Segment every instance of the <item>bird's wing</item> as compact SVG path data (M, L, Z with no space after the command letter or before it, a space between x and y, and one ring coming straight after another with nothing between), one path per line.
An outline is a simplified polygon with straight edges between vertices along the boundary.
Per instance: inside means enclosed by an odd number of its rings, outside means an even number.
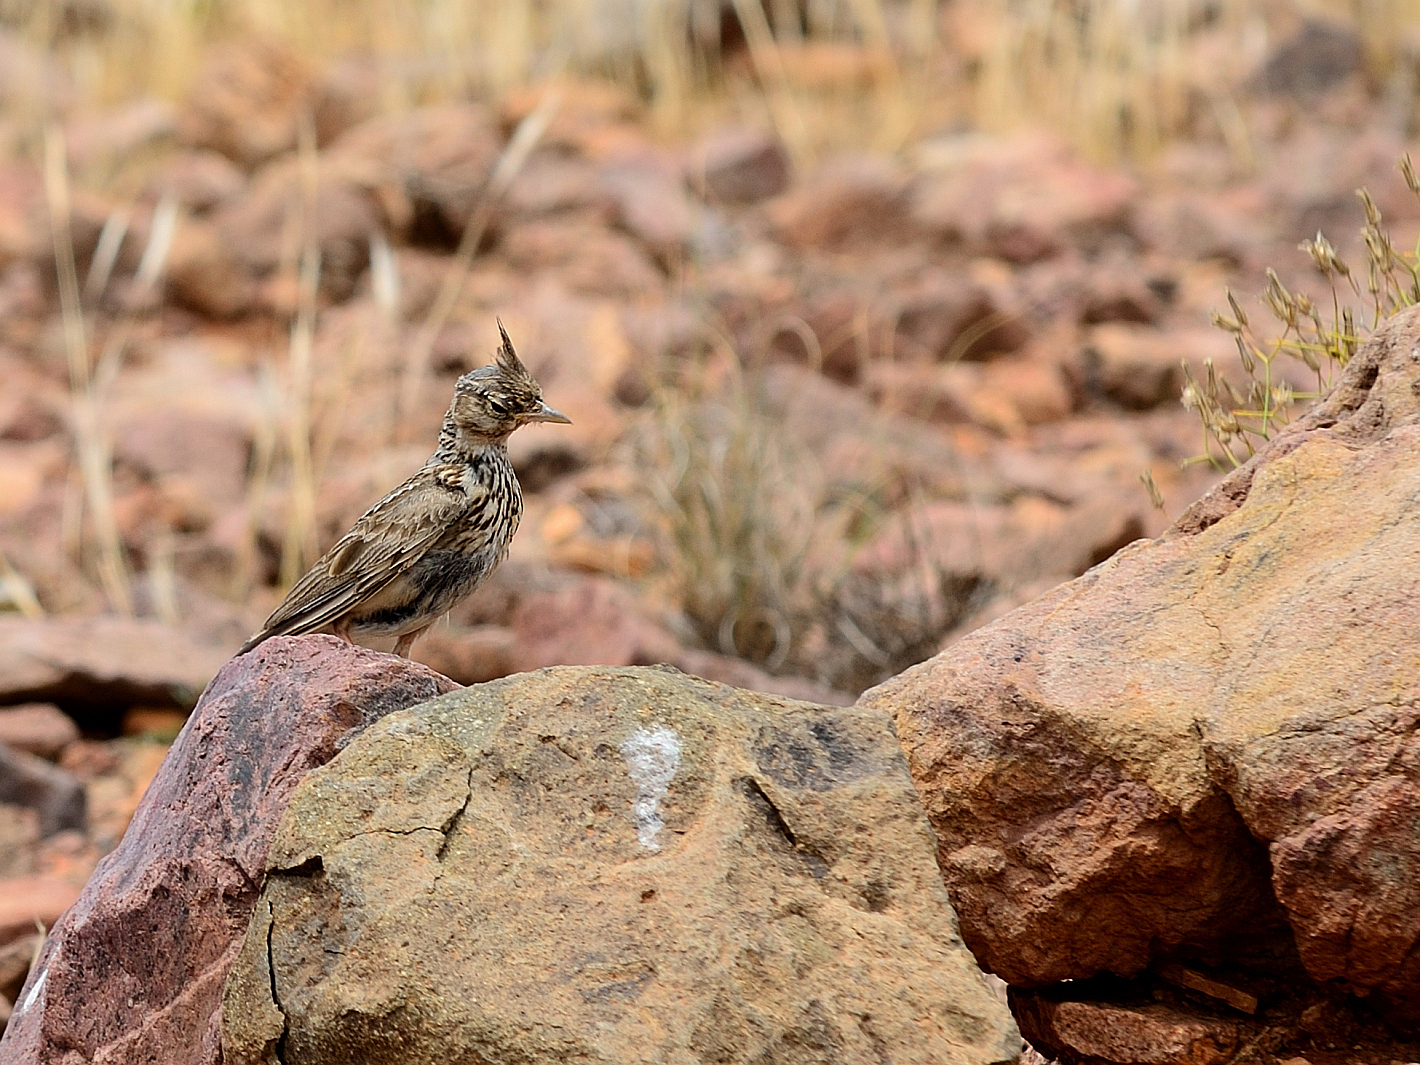
M335 622L360 603L364 602L413 566L446 530L464 514L477 509L486 489L475 485L470 493L451 486L432 471L422 470L367 511L339 541L296 583L259 632L238 653L243 653L271 636L304 634Z

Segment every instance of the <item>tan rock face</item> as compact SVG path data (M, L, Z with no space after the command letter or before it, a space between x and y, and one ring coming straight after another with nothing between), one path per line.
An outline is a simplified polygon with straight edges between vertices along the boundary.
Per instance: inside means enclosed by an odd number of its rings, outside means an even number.
M303 1062L399 1060L834 1062L869 1060L946 1063L1011 1061L1021 1048L1013 1024L962 946L930 850L930 837L888 722L876 712L799 704L707 683L668 669L560 668L489 683L392 715L302 784L272 843L264 892L224 1000L224 1060Z
M1412 648L1420 596L1420 402L1420 313L1409 311L1359 353L1333 397L1197 504L1164 538L1138 544L864 696L863 705L894 713L913 773L938 834L940 859L962 917L964 938L986 965L1015 985L1038 985L1107 971L1130 975L1169 955L1241 961L1247 953L1296 950L1309 976L1331 988L1365 995L1403 1025L1420 1020L1420 832L1420 743L1417 738L1420 663ZM1283 915L1292 933L1269 943L1266 931Z

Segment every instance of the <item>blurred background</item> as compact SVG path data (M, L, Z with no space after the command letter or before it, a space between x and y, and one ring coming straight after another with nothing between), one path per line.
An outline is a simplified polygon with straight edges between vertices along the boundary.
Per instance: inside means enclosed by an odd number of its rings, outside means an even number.
M413 0L0 0L0 750L45 787L51 806L0 805L0 875L58 905L116 839L195 695L323 548L429 454L456 375L490 360L500 315L549 400L576 424L523 429L511 441L528 508L508 564L416 647L416 657L464 683L555 663L671 663L716 680L839 703L1170 522L1318 391L1379 319L1415 299L1416 181L1398 165L1416 133L1420 0Z

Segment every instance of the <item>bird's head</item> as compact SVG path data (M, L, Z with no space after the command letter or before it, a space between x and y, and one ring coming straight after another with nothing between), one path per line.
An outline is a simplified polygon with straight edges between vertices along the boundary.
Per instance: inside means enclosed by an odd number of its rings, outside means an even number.
M494 364L478 368L463 375L456 384L448 417L458 429L471 435L493 439L504 438L520 426L537 422L570 423L570 419L543 401L540 387L520 361L500 321L501 348L496 353Z

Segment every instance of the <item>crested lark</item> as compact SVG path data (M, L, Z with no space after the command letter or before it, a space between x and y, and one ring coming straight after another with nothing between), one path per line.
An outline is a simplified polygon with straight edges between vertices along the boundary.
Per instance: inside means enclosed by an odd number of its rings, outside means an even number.
M501 345L494 364L471 371L459 378L433 454L415 474L377 503L297 582L258 632L237 653L244 654L271 636L302 634L329 626L348 642L352 634L397 637L394 653L406 657L413 641L461 599L474 590L505 557L522 514L522 495L507 449L508 436L520 426L535 422L571 423L569 419L543 402L540 387L523 366L500 322Z

